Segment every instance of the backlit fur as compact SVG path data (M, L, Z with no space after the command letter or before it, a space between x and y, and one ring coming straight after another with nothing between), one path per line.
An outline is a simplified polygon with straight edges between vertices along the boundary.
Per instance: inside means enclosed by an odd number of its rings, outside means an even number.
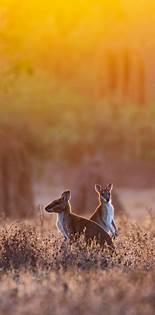
M115 238L118 234L118 230L115 223L114 216L114 208L112 204L111 198L111 194L113 186L111 183L104 188L101 188L103 187L99 185L95 185L95 189L98 194L99 198L99 204L97 208L93 214L89 219L101 225L104 230Z

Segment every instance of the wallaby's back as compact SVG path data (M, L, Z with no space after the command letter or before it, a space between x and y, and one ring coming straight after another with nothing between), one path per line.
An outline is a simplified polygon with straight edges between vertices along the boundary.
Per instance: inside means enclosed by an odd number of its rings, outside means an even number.
M108 233L101 228L98 224L92 221L77 215L71 213L71 216L72 226L75 232L75 233L79 233L79 234L83 232L85 233L85 236L86 240L93 239L95 238L97 242L103 245L104 245L106 241L108 245L113 247L113 243L111 238Z

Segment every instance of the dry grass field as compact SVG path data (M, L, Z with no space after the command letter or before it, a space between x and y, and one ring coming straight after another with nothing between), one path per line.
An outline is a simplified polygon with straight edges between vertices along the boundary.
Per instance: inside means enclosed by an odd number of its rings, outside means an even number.
M39 214L32 221L14 222L1 222L0 245L0 278L1 282L0 291L0 314L34 315L37 314L51 315L87 314L98 315L103 314L114 315L124 315L128 314L135 315L139 314L144 315L153 315L155 308L155 272L154 265L155 261L154 244L155 230L154 226L155 221L154 217L148 214L143 223L139 225L130 219L124 218L118 219L119 231L119 235L115 242L116 250L114 254L109 253L108 248L102 249L94 242L89 246L86 245L82 237L75 243L70 243L64 240L57 232L54 226L55 217L42 218Z

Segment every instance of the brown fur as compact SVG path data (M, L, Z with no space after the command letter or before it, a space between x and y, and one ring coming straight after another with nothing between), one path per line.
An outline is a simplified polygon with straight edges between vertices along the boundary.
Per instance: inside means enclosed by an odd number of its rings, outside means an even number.
M98 206L90 217L90 221L91 220L95 222L99 220L98 219L102 220L102 206L100 203Z
M84 233L84 234L86 241L87 241L91 240L95 238L98 243L102 246L106 243L112 248L114 249L114 246L111 238L107 232L102 229L99 225L94 222L82 217L75 214L71 211L71 206L69 202L70 197L70 193L71 192L67 191L62 194L61 198L58 199L54 201L44 209L48 212L56 212L59 216L60 212L64 214L64 221L63 226L68 238L70 239L79 234Z

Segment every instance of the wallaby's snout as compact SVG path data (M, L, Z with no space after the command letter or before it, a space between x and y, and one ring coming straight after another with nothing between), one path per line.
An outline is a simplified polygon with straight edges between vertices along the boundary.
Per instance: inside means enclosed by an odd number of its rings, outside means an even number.
M45 207L45 210L50 213L59 213L63 211L63 204L61 199L62 198L58 199L49 204Z
M53 205L53 202L51 203L46 206L45 205L45 210L50 213L55 211L54 210L52 203Z

